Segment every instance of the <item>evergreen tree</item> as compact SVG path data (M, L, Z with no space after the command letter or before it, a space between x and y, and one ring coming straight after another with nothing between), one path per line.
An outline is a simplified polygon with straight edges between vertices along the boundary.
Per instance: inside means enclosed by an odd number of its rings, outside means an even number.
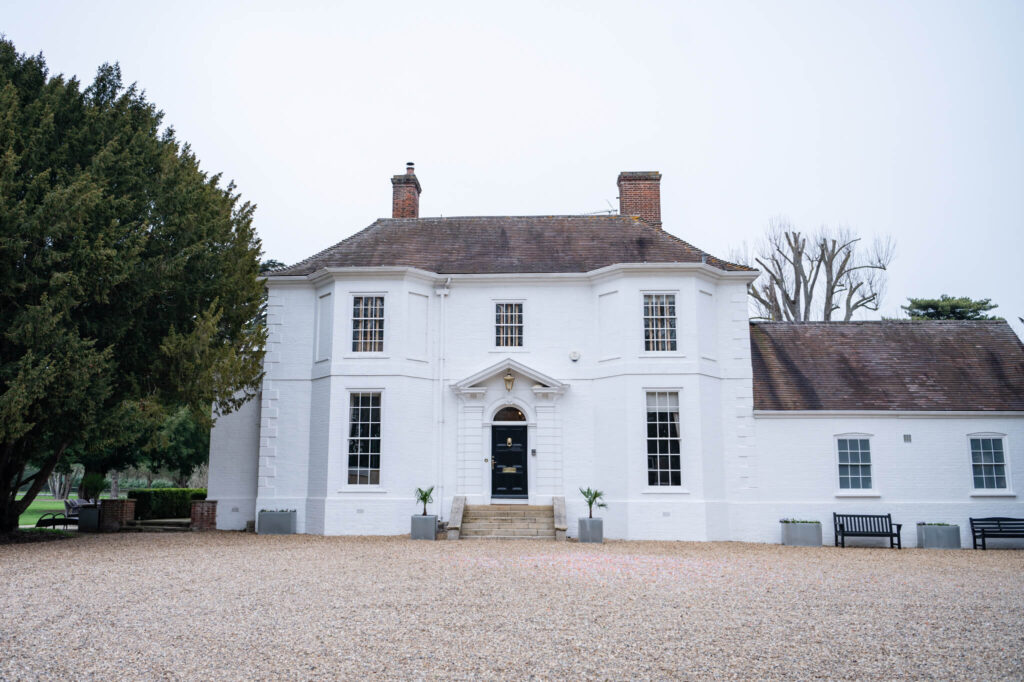
M209 460L210 427L195 418L187 407L181 407L175 412L169 415L157 431L157 441L150 451L146 458L147 467L153 471L164 469L175 472L177 486L184 487L195 469Z
M987 299L974 300L967 297L952 297L944 294L938 299L908 298L908 305L901 306L911 319L918 320L994 320L1003 318L984 314L988 311L998 307Z
M179 144L172 129L162 129L162 115L134 85L124 86L118 65L103 65L89 87L48 72L43 57L19 54L11 42L0 39L0 532L10 531L62 457L72 452L93 473L132 463L143 455L138 443L155 444L168 418L186 406L192 419L208 429L214 415L232 411L254 395L260 382L265 329L258 323L264 290L259 277L260 244L251 226L254 206L241 202L231 183L222 187L220 175L205 175L187 144ZM29 492L18 502L17 490L27 484Z

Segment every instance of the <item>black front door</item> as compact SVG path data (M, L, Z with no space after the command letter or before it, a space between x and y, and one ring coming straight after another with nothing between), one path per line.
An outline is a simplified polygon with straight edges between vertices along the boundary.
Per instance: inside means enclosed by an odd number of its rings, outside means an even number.
M528 497L527 482L527 426L492 426L492 497Z

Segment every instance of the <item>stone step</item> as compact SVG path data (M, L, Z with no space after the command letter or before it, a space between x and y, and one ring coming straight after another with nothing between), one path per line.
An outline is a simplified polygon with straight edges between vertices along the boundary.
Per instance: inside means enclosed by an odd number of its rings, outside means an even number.
M463 524L472 523L494 523L507 524L530 523L544 523L553 522L553 516L543 517L504 517L498 516L472 517L468 518L463 516Z
M542 512L554 513L554 507L550 505L466 505L466 512L485 511L519 511Z
M554 536L459 536L459 540L478 540L481 542L486 542L492 540L539 540L545 542L554 542L555 538Z
M135 525L133 526L123 526L121 529L122 532L189 532L189 526L177 526L139 525Z
M179 525L188 526L190 523L190 519L186 517L182 518L147 519L143 520L129 520L125 523L129 525L140 525L144 526L148 525L163 526L174 526Z
M552 505L531 505L496 504L492 505L467 505L464 509L459 537L469 539L527 539L554 540L556 536L554 525L554 510Z
M545 529L533 528L529 529L519 528L500 528L488 529L470 528L462 527L460 537L537 537L554 538L555 534L554 529Z
M188 531L190 527L190 519L186 518L174 518L170 519L128 520L122 530L162 532L171 531Z
M546 521L530 522L503 523L484 521L473 521L469 522L463 521L462 528L487 529L515 528L534 529L547 529L554 530L554 521L550 519Z
M503 510L497 510L475 511L464 511L463 518L501 517L507 517L520 518L524 517L531 518L553 518L553 512L549 511L525 511Z

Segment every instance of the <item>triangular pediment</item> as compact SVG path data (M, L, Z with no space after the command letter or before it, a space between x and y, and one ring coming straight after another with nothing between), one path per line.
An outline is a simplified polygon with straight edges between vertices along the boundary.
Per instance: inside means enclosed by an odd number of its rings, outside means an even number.
M503 376L510 371L529 380L538 386L546 389L552 393L562 393L569 385L511 358L505 358L494 364L471 375L451 385L454 391L462 393L470 393L481 388L481 384L496 376Z

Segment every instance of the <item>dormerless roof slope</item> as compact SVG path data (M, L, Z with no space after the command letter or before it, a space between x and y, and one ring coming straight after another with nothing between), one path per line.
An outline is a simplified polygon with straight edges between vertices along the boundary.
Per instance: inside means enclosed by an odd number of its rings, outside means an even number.
M270 276L307 275L327 267L407 266L442 274L557 273L587 272L614 264L657 263L702 263L727 271L750 271L747 267L720 260L668 233L652 227L633 216L531 216L526 217L473 217L394 219L379 219L367 228L323 251L294 265L275 271Z
M1005 321L874 321L833 323L752 323L750 327L754 386L754 407L759 410L894 410L917 411L1024 411L1024 346Z

